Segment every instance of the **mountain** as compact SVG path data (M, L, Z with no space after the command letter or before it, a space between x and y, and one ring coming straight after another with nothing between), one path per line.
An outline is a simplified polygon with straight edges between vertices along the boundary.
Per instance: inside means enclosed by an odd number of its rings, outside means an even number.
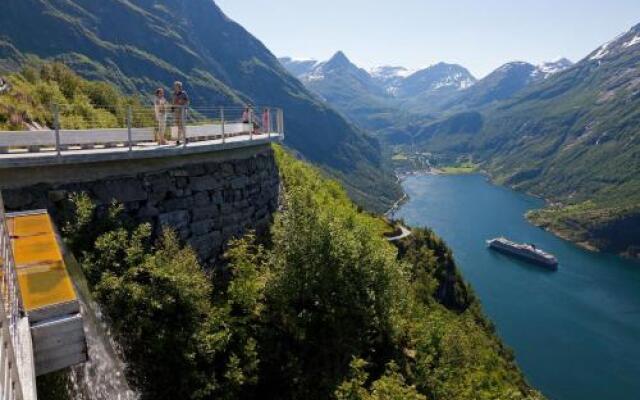
M369 73L375 82L384 89L386 93L392 96L396 96L400 85L404 79L416 72L400 66L379 66L370 70Z
M466 68L455 64L439 63L424 69L420 70L412 74L403 80L399 86L397 96L403 98L422 96L426 94L435 95L442 95L448 92L462 90L472 86L477 81Z
M365 129L376 132L386 130L391 131L402 130L407 123L421 119L421 115L436 111L438 106L450 99L465 89L471 87L476 81L466 68L458 65L442 63L414 72L403 67L385 66L375 68L369 72L352 63L344 53L339 51L329 61L317 63L297 62L287 57L279 59L283 66L296 76L310 89L319 95L326 101Z
M169 85L176 79L184 82L194 105L211 106L248 103L278 105L285 108L286 144L345 183L351 194L361 203L380 210L395 200L399 191L390 173L385 172L380 145L313 94L286 71L264 45L239 25L231 20L210 0L139 0L117 1L87 0L5 0L0 21L0 66L14 65L29 54L62 61L85 77L114 83L127 92L148 96L156 87Z
M301 80L306 83L309 87L319 93L330 101L351 97L346 92L349 90L355 90L358 92L365 92L371 95L384 96L385 94L372 78L367 71L358 67L350 61L342 51L338 51L334 56L327 61L319 63L307 73L300 76Z
M515 97L474 112L479 118L477 123L451 130L424 129L423 142L427 148L456 153L465 152L473 154L497 180L522 190L538 194L550 199L553 205L549 209L530 215L533 220L564 236L593 248L632 254L640 254L640 24L619 37L593 51L589 56L567 69L523 88ZM526 65L518 75L522 86L532 66ZM454 125L444 123L460 117L455 115L437 123L438 127ZM512 91L519 85L506 87Z
M565 58L552 62L546 62L537 66L524 62L511 62L503 65L468 89L461 93L443 107L446 109L457 107L474 108L486 106L497 101L510 100L523 90L533 84L544 80L572 66L572 62Z
M534 65L524 62L511 62L502 66L481 80L469 90L457 97L454 101L458 107L462 106L469 107L480 107L498 101L509 99L526 87L536 81L537 69Z
M353 64L342 51L338 51L332 58L324 62L303 65L288 58L280 58L281 63L304 83L306 87L320 96L329 104L339 110L348 118L369 131L374 131L388 126L393 123L393 118L397 115L397 111L391 102L392 98L384 87L365 70Z
M557 60L549 62L545 62L537 66L534 72L534 78L541 79L546 79L553 75L563 71L569 68L575 64L566 58L561 58Z
M466 68L455 64L439 63L418 71L403 79L397 90L397 96L403 109L409 110L412 114L421 115L433 115L442 112L448 103L462 95L469 88L475 86L476 80Z
M554 62L550 62L537 66L524 62L511 62L503 65L482 79L476 80L463 68L455 65L439 64L418 74L432 78L422 81L427 83L424 93L403 103L417 114L429 114L435 118L412 121L407 125L384 132L383 138L389 144L393 145L413 143L415 141L429 143L429 150L438 150L443 147L450 151L454 150L463 152L468 151L467 141L482 129L483 116L478 112L513 98L531 85L540 82L569 67L572 63L564 58ZM452 142L448 139L452 135L457 136L457 140ZM463 135L467 140L461 140Z
M307 74L311 72L315 67L318 63L318 61L311 59L305 60L301 60L295 59L288 57L277 58L278 60L293 76L299 77Z

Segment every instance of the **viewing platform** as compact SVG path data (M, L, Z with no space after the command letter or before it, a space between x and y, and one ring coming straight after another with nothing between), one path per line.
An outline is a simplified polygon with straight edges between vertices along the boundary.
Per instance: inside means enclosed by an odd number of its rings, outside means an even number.
M282 110L278 108L268 107L261 113L251 112L247 116L243 108L229 107L187 109L181 123L173 114L167 114L167 120L160 124L150 114L150 108L129 108L124 121L88 121L97 128L81 129L70 129L71 122L61 123L60 115L54 117L54 128L46 129L22 131L0 131L0 169L113 161L125 159L148 159L214 152L255 146L284 139L284 118ZM162 136L167 138L168 144L160 144L157 139L158 130L163 130ZM185 141L182 137L178 144L180 124L184 130Z

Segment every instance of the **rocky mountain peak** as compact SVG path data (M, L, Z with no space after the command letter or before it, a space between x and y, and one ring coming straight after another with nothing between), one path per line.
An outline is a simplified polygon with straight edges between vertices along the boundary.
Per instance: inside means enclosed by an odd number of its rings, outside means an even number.
M344 52L338 51L326 62L325 67L330 68L341 68L354 66Z

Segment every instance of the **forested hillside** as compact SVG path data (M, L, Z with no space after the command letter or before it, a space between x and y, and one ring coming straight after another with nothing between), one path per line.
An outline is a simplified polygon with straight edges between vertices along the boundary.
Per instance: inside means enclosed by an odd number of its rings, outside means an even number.
M537 399L542 398L528 387L512 358L483 316L477 299L459 275L448 247L431 231L416 229L411 237L394 246L382 237L389 226L382 220L359 211L337 182L325 179L319 171L294 158L279 146L275 150L283 184L282 211L277 214L270 233L265 238L248 235L230 245L222 265L200 266L192 250L181 247L170 231L153 244L148 225L134 225L121 217L118 205L96 207L85 194L71 194L66 208L58 210L67 243L81 259L82 266L124 352L129 366L127 377L146 399L328 399ZM40 386L41 393L50 389L45 385Z
M23 67L19 73L14 73L6 77L12 89L0 95L0 130L26 130L49 126L53 126L53 104L64 104L69 106L59 108L61 125L74 129L109 127L117 126L126 120L127 106L132 106L144 111L140 98L125 96L113 86L105 82L84 80L63 64L57 63L43 63L34 61ZM148 122L153 121L153 110L148 107ZM145 118L144 112L140 117Z
M399 189L390 173L386 171L379 144L313 95L284 69L264 45L239 25L227 18L212 0L137 0L133 1L73 0L5 0L0 15L0 68L15 68L26 61L28 54L60 60L86 78L117 84L124 92L149 96L159 86L168 87L176 80L184 81L194 107L249 103L274 105L284 109L288 145L344 182L351 195L362 204L381 211L399 197Z

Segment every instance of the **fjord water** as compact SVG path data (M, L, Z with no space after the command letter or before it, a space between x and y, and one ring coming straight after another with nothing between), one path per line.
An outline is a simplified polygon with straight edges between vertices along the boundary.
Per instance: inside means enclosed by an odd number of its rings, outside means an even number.
M435 230L452 248L459 266L481 300L486 313L495 324L499 335L515 352L518 363L532 385L554 400L627 399L640 399L640 263L615 256L589 252L528 223L523 216L527 210L538 208L545 204L540 200L490 183L481 175L433 176L412 176L403 183L410 200L396 215L413 226L427 226ZM485 240L502 235L520 242L534 243L557 256L561 263L556 273L491 251L486 248Z

